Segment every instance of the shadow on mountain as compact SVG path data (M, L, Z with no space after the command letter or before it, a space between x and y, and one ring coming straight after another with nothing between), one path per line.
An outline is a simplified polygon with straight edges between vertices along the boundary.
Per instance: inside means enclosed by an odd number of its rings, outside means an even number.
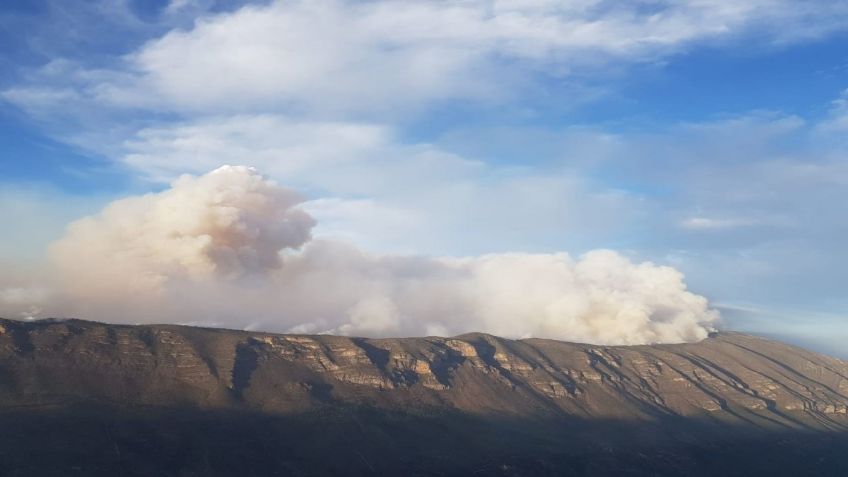
M467 475L523 476L848 476L848 434L832 432L762 432L692 419L669 419L649 423L561 418L487 418L442 411L408 413L363 407L329 407L299 414L273 415L250 412L144 407L119 408L108 405L79 404L71 407L6 410L0 415L0 476L228 476L325 476L393 475L424 476Z
M453 337L370 339L323 335L286 335L165 325L127 326L72 320L0 321L0 476L326 476L394 475L413 476L848 476L848 363L758 337L722 332L698 343L645 346L597 346L536 339L512 340L476 333Z

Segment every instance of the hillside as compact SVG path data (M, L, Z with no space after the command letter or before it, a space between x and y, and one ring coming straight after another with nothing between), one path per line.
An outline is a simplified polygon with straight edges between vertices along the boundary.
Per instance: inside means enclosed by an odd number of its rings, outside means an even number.
M0 475L363 475L400 472L409 475L688 475L848 475L848 464L840 456L848 450L848 363L763 338L722 332L696 344L619 347L578 344L539 339L509 340L480 333L444 338L365 339L334 336L285 335L165 325L123 326L73 320L31 322L1 321L0 326L0 421L8 431L0 439Z

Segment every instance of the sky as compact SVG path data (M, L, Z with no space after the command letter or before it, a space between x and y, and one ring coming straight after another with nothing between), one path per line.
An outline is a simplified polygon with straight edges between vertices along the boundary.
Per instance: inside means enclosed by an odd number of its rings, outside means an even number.
M385 1L43 0L9 1L0 4L0 253L0 313L11 317L67 315L108 320L130 307L164 320L289 331L379 334L450 333L472 326L517 337L537 335L611 343L654 341L688 341L710 326L766 334L844 357L848 328L848 212L848 4L840 1L710 0L608 2L603 0ZM221 258L218 240L231 240L232 229L216 236L199 223L191 232L213 240L178 257L170 253L173 235L188 233L161 209L175 197L217 197L236 189L245 195L227 203L257 232L249 261L232 245L238 264ZM86 277L86 283L130 283L109 266L111 257L128 257L126 269L156 280L151 298L180 290L194 297L190 308L173 302L159 307L114 299L120 291L68 286L68 276ZM292 274L299 266L372 284L326 298ZM216 283L239 297L240 309L213 302L222 290L185 284L210 280L198 260L217 269ZM619 295L645 325L602 330L625 322L624 305L607 303ZM430 298L458 304L441 310L418 304L420 283ZM308 216L286 231L257 220L295 221L288 213ZM574 312L576 290L601 297ZM477 295L484 291L504 298L496 312ZM631 280L655 283L664 292L651 297ZM308 287L310 302L286 295L299 286ZM251 196L280 205L280 212L257 206ZM441 312L458 314L461 324L432 317ZM253 167L208 175L225 164ZM105 272L92 276L85 270L99 259ZM516 327L509 316L537 324ZM208 215L205 204L185 209ZM325 309L315 304L322 300L339 304ZM613 312L613 321L591 321ZM241 313L262 318L235 319Z

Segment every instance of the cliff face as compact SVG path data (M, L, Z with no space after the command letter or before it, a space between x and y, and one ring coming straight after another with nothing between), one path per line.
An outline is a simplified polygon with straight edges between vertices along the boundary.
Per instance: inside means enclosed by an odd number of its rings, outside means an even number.
M120 326L73 320L61 322L0 322L0 402L5 406L64 403L75 400L95 399L124 404L153 405L191 405L202 409L229 408L284 413L337 403L392 409L443 408L481 415L564 415L585 418L647 419L662 416L707 416L712 419L768 425L830 427L841 425L848 410L848 363L766 339L734 333L718 334L697 344L621 347L585 345L538 339L508 340L481 333L448 338L363 339L334 336L283 335L173 326Z
M99 418L79 418L108 408L109 422L124 422L107 434L117 447L133 448L136 425L154 429L152 441L158 443L173 421L195 416L214 430L192 439L210 439L207 448L241 435L237 448L258 433L272 432L263 445L307 446L308 453L351 444L326 440L352 432L369 453L374 446L394 446L404 439L413 439L390 458L349 454L354 463L335 469L313 460L277 462L255 476L283 465L304 475L369 473L384 464L383 472L416 469L423 475L470 471L508 449L518 455L503 467L485 467L484 473L504 475L544 475L543 469L516 463L531 458L547 464L552 474L561 475L567 463L584 462L572 475L612 475L623 470L616 462L608 469L590 465L562 449L602 443L617 452L638 446L640 456L682 439L697 447L722 441L725 431L786 434L801 432L841 437L848 424L848 363L766 339L726 332L695 344L622 347L584 345L537 339L509 340L479 333L447 338L364 339L333 336L284 335L175 326L120 326L73 320L24 323L4 320L0 321L0 417L34 432L65 439L68 429L102 428ZM654 473L660 463L663 474L697 475L689 450L645 464L620 464ZM126 452L94 459L106 470L128 459ZM205 472L191 457L189 467L200 475L215 475L206 450ZM457 446L484 446L464 457L455 455ZM235 415L241 416L228 432L215 427ZM92 451L72 453L93 474L86 452ZM27 446L6 436L0 446ZM262 430L239 427L258 418ZM632 439L655 442L647 451ZM431 468L433 450L444 465ZM38 467L38 475L50 475L50 468ZM593 451L581 455L593 464ZM60 458L56 476L66 470ZM289 455L274 446L273 455Z

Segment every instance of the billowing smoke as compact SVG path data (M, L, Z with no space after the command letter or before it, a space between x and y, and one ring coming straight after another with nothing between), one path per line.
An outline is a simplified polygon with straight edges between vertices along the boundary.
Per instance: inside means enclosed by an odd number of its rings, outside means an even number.
M412 335L451 335L478 330L509 337L543 337L603 344L633 344L703 340L719 317L704 298L688 291L678 270L649 263L634 263L613 251L597 250L574 259L567 254L497 254L463 258L435 258L370 254L344 243L310 239L314 220L297 207L300 197L247 167L224 167L200 177L184 176L163 192L116 201L99 214L71 223L64 238L52 245L51 254L57 277L52 296L37 304L49 315L78 316L112 322L171 322L290 332L385 336Z
M232 280L267 274L281 266L280 252L289 248L298 248L309 240L314 221L308 214L294 207L301 201L297 194L265 179L251 168L226 166L200 177L183 176L164 192L115 201L97 216L84 218L71 224L65 236L50 248L53 261L66 281L66 289L76 294L98 296L105 292L118 294L122 291L143 295L163 293L171 281Z

